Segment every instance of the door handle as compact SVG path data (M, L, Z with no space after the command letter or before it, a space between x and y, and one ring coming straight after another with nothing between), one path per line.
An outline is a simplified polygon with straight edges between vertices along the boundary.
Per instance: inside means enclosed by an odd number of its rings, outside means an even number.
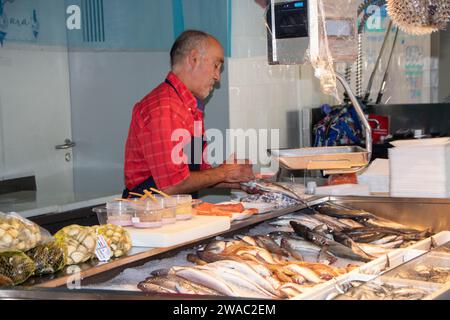
M73 147L77 144L69 139L65 139L65 144L60 145L56 145L55 148L56 149L58 150L63 149L68 149Z

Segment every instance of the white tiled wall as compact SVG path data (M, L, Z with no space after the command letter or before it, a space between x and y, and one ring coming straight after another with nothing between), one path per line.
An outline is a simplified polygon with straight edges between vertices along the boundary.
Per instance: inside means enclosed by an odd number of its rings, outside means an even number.
M232 55L229 61L230 128L235 129L239 128L246 129L280 129L280 147L299 147L292 145L292 135L300 135L300 128L292 126L301 121L301 110L306 107L316 107L325 102L329 103L333 100L320 92L319 81L314 77L312 67L308 65L302 66L269 66L267 57L266 31L264 21L265 10L256 4L255 0L232 0L232 42L231 49ZM291 119L287 117L298 117L298 121Z

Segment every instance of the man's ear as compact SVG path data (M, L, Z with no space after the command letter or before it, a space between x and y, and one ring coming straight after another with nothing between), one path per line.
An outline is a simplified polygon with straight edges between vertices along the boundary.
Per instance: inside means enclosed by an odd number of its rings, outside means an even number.
M188 56L188 61L189 65L192 69L196 67L200 62L201 55L199 50L195 48L191 50Z

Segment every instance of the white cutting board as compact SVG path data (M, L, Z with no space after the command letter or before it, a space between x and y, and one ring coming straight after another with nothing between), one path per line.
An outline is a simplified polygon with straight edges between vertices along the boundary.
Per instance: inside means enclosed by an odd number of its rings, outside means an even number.
M182 221L178 221L174 224L165 225L159 228L151 229L141 229L130 227L125 228L130 234L133 246L140 247L168 247L211 235L216 233L225 231L230 229L230 218L221 216L193 216L190 220Z

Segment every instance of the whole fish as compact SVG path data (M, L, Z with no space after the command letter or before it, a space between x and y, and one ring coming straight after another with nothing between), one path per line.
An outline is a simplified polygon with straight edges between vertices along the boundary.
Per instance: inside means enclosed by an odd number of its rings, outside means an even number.
M281 238L281 246L285 249L290 252L293 257L299 260L303 260L305 255L318 255L322 248L308 241L304 240L300 240L293 238Z
M324 282L314 271L306 267L303 267L296 264L289 264L284 267L291 271L302 276L303 277L308 281L314 283L320 283Z
M329 248L327 247L329 246L324 246L320 251L318 255L317 260L319 263L328 264L330 265L336 262L337 260L336 258L328 253Z
M268 292L274 295L279 296L280 294L272 284L266 278L262 276L252 268L248 265L246 263L242 263L230 260L223 260L210 264L209 267L213 267L224 268L232 270L239 273L243 276L248 280L253 282Z
M331 216L337 218L347 218L358 221L358 222L365 221L368 219L376 217L370 213L363 210L352 209L347 207L345 207L338 205L329 203L325 203L318 206L314 208L322 214Z
M259 246L264 248L268 250L270 252L278 255L285 256L289 256L289 253L278 245L273 239L268 236L260 235L258 235L254 237L254 238Z
M257 246L256 240L252 237L247 235L238 235L235 237L246 243L253 246Z
M226 241L216 240L207 244L205 248L204 247L204 251L207 251L215 253L220 253L225 250L226 246Z
M194 263L198 265L203 265L207 264L207 262L199 258L198 255L192 253L188 253L186 259L187 257L187 261Z
M144 291L149 292L156 289L158 290L162 289L161 293L175 293L186 294L209 295L220 295L218 292L196 283L191 282L177 276L169 274L170 275L155 277L151 277L142 282L137 286ZM168 292L163 292L165 289Z
M239 293L227 284L222 278L217 276L218 275L207 271L198 269L193 267L172 267L173 271L176 275L192 282L203 285L220 293L227 296L239 296Z
M334 218L333 217L321 214L314 214L313 217L319 221L326 224L329 228L334 230L341 231L344 229L348 229L347 225L339 221L341 220Z
M269 292L260 286L259 284L255 283L248 279L240 273L236 271L231 269L218 266L204 265L206 266L195 267L202 271L208 272L226 283L234 292L234 296L244 297L259 298L276 298L279 297Z
M348 259L362 261L370 261L374 259L374 257L369 256L356 246L350 241L348 242L352 247L348 247L340 243L339 243L311 230L309 230L305 227L292 221L291 225L297 234L312 242L321 247L326 246L328 247L328 252L335 256Z

